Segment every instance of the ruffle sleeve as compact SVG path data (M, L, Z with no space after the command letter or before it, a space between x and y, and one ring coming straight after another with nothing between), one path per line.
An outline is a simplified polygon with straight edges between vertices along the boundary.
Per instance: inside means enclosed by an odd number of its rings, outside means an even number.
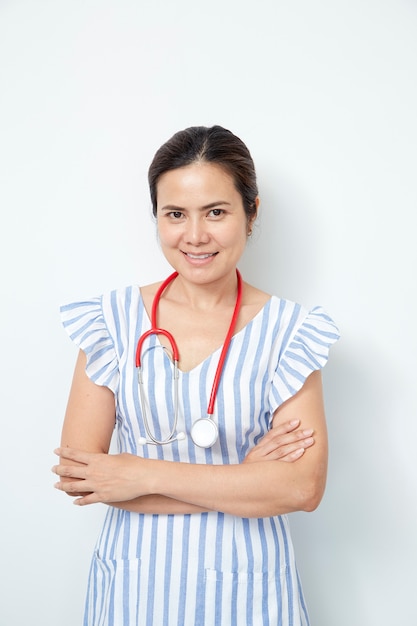
M306 315L291 337L287 345L283 350L273 377L270 395L270 409L272 413L284 402L299 391L307 378L313 371L323 368L327 362L331 345L339 339L340 335L337 326L321 307L315 307Z
M106 324L103 312L101 296L90 300L63 305L60 309L62 323L70 338L79 348L83 350L87 357L86 372L89 378L98 385L107 387L115 394L119 383L119 365L114 343Z

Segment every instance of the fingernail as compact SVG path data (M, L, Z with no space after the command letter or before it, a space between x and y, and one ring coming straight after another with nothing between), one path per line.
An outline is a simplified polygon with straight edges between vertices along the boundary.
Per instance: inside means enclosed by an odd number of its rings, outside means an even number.
M305 429L307 430L303 430L303 435L305 435L307 437L312 435L314 431L312 430L314 429Z
M295 425L299 424L300 420L296 420L298 419L290 421L290 425L293 426L297 426Z
M315 440L311 437L308 438L303 441L304 445L309 445L313 443L314 441Z

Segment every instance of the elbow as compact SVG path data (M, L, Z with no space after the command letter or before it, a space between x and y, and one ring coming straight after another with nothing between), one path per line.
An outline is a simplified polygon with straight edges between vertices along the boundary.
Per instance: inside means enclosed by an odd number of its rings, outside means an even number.
M313 482L306 486L301 490L299 504L299 510L306 512L311 512L315 511L318 507L323 497L324 493L325 485L321 482Z
M314 495L304 500L301 510L305 512L312 512L316 510L321 502L322 496L316 496Z
M315 470L302 478L300 488L300 506L299 510L306 512L312 512L316 510L321 502L325 491L327 474L327 464L323 463L316 466Z
M280 515L295 512L312 512L317 509L322 499L324 492L324 484L312 482L307 484L299 485L293 487L288 494L288 498L284 504L281 499L269 502L270 506L267 507L265 511L260 512L259 509L252 515L248 515L248 517L259 517Z

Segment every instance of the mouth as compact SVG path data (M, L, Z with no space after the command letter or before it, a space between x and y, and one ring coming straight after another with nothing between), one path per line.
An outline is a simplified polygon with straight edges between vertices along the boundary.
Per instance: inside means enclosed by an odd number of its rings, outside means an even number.
M213 253L195 254L184 252L183 253L184 255L189 258L193 260L204 260L213 257L218 254L217 252Z

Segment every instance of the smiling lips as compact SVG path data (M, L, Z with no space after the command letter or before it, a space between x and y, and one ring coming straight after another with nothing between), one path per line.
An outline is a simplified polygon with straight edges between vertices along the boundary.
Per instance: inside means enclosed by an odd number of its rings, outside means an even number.
M204 260L214 256L218 253L217 252L213 253L197 254L195 254L184 252L184 255L191 259L196 260Z

